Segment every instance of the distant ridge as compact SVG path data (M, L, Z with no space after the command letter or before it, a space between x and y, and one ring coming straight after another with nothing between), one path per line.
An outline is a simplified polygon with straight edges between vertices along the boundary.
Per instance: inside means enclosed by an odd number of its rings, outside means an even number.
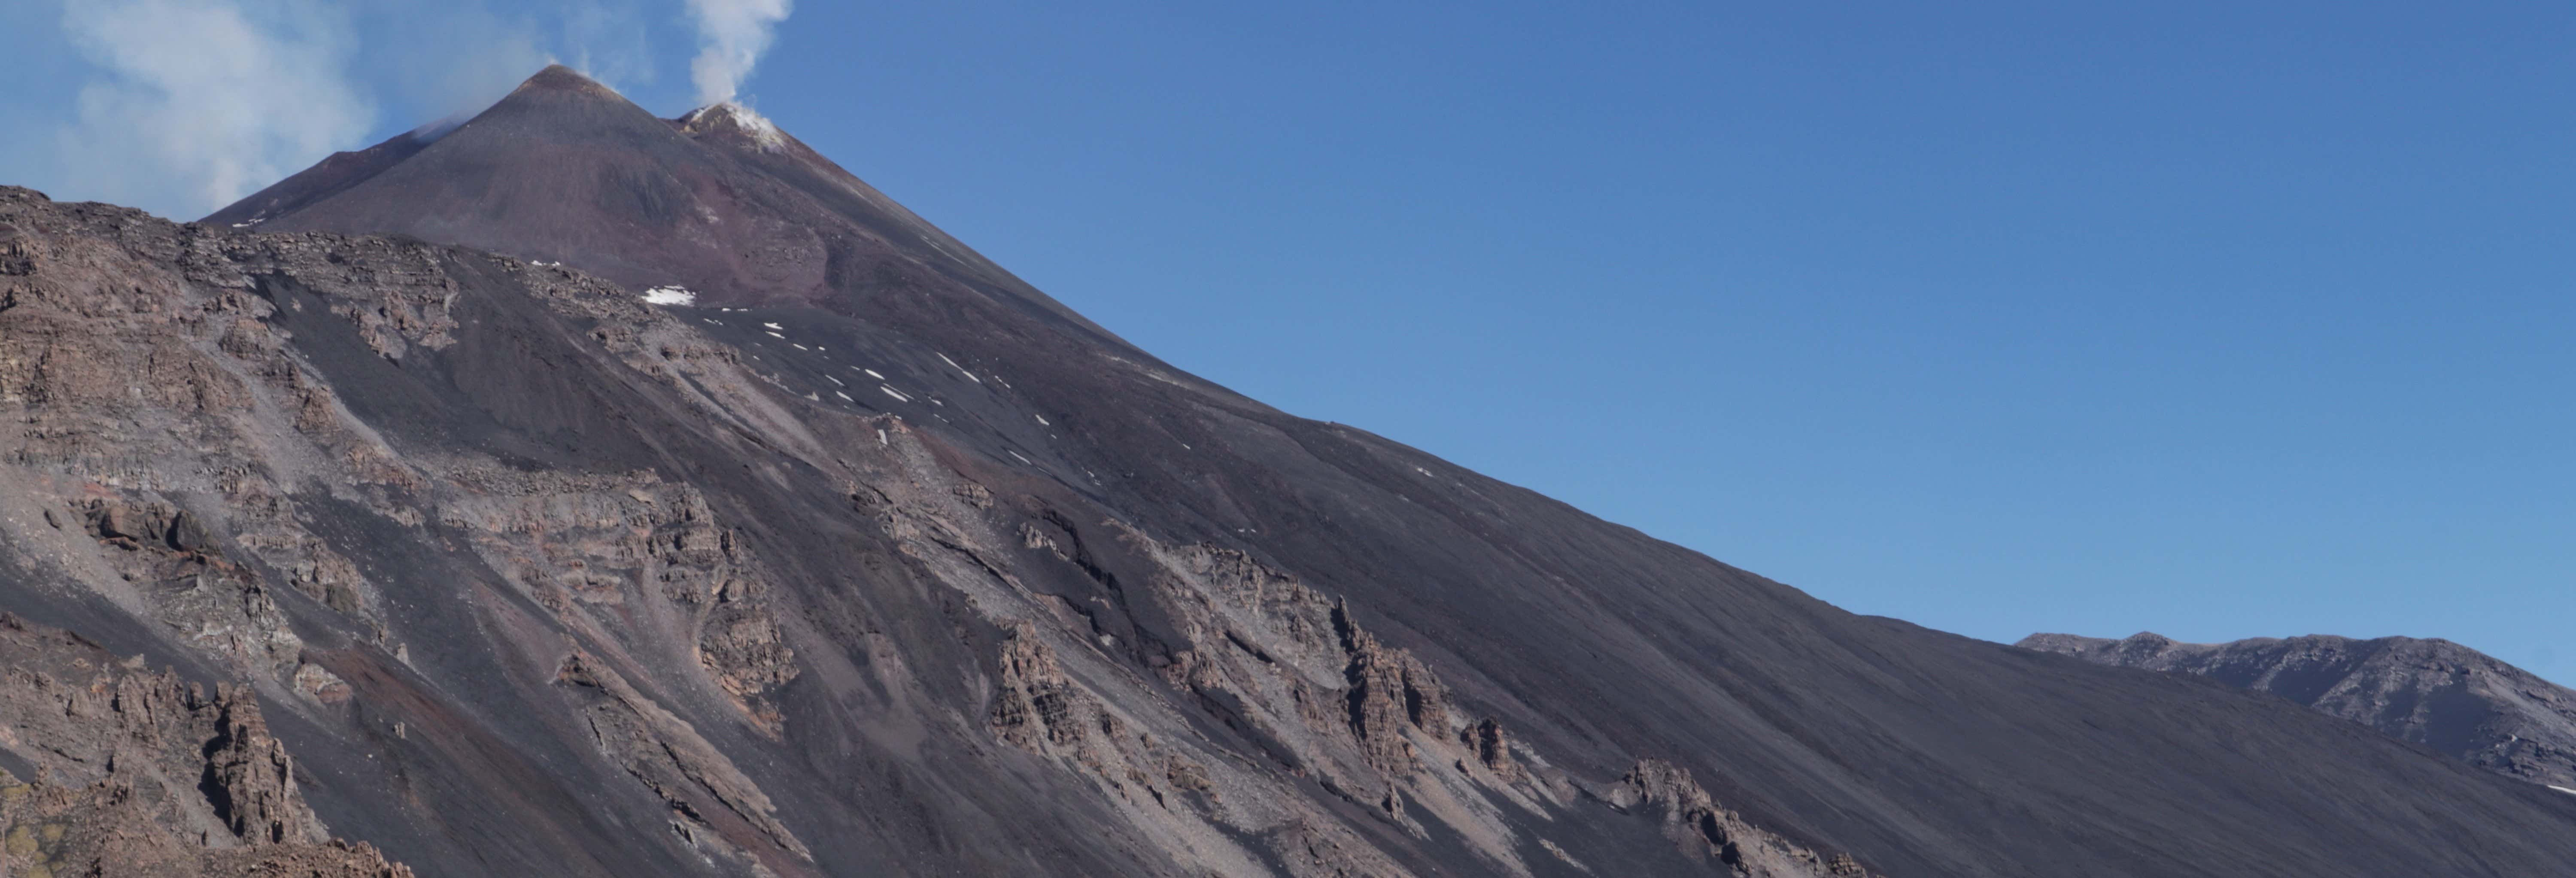
M2576 792L2576 692L2475 650L2446 640L2393 637L2364 640L2322 635L2249 639L2220 644L2186 644L2150 632L2116 640L2061 634L2034 634L2017 644L2023 648L2074 656L2103 664L2205 676L2239 688L2274 694L2507 776Z

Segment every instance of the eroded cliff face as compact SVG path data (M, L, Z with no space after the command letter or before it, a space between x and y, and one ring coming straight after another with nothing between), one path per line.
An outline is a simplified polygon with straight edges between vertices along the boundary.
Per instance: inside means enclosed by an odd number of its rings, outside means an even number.
M799 387L764 353L702 335L730 311L679 317L579 272L413 242L335 236L234 234L9 189L0 202L0 409L16 428L0 438L0 530L10 605L83 633L9 620L0 643L20 657L0 691L0 749L30 773L6 788L12 873L411 875L365 842L377 841L425 874L484 874L496 863L547 863L562 874L826 875L865 871L1394 876L1458 870L1510 875L1731 871L1743 875L1853 875L1716 807L1704 791L1639 799L1630 781L1567 770L1448 684L1432 662L1379 636L1367 612L1240 548L1172 537L1073 488L972 451L941 431ZM1630 836L1655 827L1666 839L1641 852ZM290 716L282 740L263 711Z
M152 671L141 655L120 659L74 635L0 615L0 744L11 757L0 771L0 822L6 839L0 854L10 876L114 875L140 878L295 875L311 878L411 878L410 869L384 859L371 845L336 840L300 796L292 755L270 734L256 698L245 688L219 684L212 692L165 669Z
M1823 875L1866 878L1872 874L1847 855L1822 856L1751 825L1740 815L1719 805L1687 770L1661 760L1641 760L1606 796L1615 806L1660 812L1666 833L1684 846L1724 864L1731 873L1752 878L1782 878Z
M1188 871L1334 876L1421 874L1399 855L1416 844L1455 845L1481 873L1524 875L1593 871L1550 834L1550 821L1630 812L1617 780L1578 778L1512 738L1500 721L1462 704L1426 662L1366 631L1357 610L1236 548L1164 542L1119 517L1076 518L1063 494L1043 488L1014 496L973 479L986 471L959 462L896 418L883 418L890 454L865 458L851 504L877 521L903 556L963 593L1000 628L985 723L999 740L1088 779L1135 829L1181 858ZM1861 875L1848 856L1831 862L1715 807L1703 790L1696 802L1726 816L1747 851L1797 853L1753 861L1715 852L1698 836L1671 836L1665 868L1765 876Z

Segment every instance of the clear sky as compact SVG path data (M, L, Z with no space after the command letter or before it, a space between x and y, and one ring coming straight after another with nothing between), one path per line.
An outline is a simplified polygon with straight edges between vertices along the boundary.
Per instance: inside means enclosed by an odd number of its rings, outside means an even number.
M1170 361L1297 414L1361 426L1802 588L1846 608L2006 642L2036 630L2208 640L2310 633L2446 636L2562 680L2576 676L2576 355L2576 6L2376 3L1888 4L846 4L804 0L780 24L740 91L782 126L1075 308ZM7 0L0 178L192 216L238 181L373 141L496 94L552 57L585 67L666 116L691 106L703 33L752 47L778 0L421 5L185 0Z

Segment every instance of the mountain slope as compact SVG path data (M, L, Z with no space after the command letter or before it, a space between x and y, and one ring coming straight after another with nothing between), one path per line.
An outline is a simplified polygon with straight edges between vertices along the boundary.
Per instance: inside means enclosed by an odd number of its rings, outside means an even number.
M1712 797L1686 769L1649 757L1603 772L1571 772L1474 708L1376 621L1235 548L1156 535L1024 465L955 443L929 425L1014 403L1000 374L966 378L931 353L875 350L863 362L915 396L910 417L858 408L812 371L826 340L799 327L813 357L767 366L798 347L760 330L738 347L700 331L760 325L744 311L674 314L580 272L413 241L298 233L241 235L0 188L0 406L20 428L0 440L0 607L93 645L53 660L95 670L101 654L177 669L170 687L227 685L223 716L255 694L289 776L246 787L315 824L257 863L342 850L364 869L375 849L310 846L321 832L374 845L420 875L1264 874L1867 874L1856 865L1760 829ZM181 876L234 863L235 832L206 833L204 816L242 813L235 785L145 787L171 806L90 821L59 845L6 853L13 868ZM135 761L110 733L93 749L60 741L61 715L135 710L104 676L88 701L0 700L0 767L42 790L117 790ZM205 840L138 872L91 854L137 836ZM36 809L9 832L57 833L63 809Z
M2036 633L2017 645L2110 665L2205 676L2235 687L2270 693L2506 776L2576 792L2576 693L2487 655L2449 641L2394 637L2365 640L2315 635L2284 639L2258 638L2219 644L2187 644L2147 632L2119 640Z
M11 414L35 425L11 442L11 609L255 687L314 776L305 793L328 824L430 874L475 874L559 859L566 874L886 873L1224 874L1630 874L2163 875L2543 874L2576 855L2576 800L2483 774L2301 708L2184 677L2132 673L1865 617L1356 429L1293 418L1157 362L1049 300L755 118L720 107L667 123L557 69L456 130L353 181L299 176L191 228L17 196L8 220L30 290L9 310ZM247 616L191 587L113 569L120 548L36 525L43 509L93 497L188 508L279 610ZM349 685L350 697L323 706L293 687L306 664ZM400 234L564 264L548 267L454 248L308 232ZM665 284L698 291L697 307L647 308L635 294Z
M493 107L429 142L410 132L365 151L338 155L205 218L207 222L268 231L345 230L396 233L542 261L568 262L632 288L679 285L728 305L814 303L853 289L884 286L969 287L1114 343L1114 337L954 240L749 111L727 104L677 120L661 120L593 81L558 65L534 76Z

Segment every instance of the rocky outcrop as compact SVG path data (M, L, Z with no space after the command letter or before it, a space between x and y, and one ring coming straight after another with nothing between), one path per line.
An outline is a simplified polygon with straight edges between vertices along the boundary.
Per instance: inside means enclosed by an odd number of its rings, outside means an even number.
M1033 626L1023 621L1009 630L1002 641L989 721L996 734L1009 743L1030 751L1063 756L1110 785L1113 790L1149 796L1158 807L1209 810L1222 802L1205 766L1158 743L1150 732L1136 729L1066 674Z
M642 693L597 657L577 652L565 658L556 674L558 683L579 695L597 748L671 807L676 831L692 840L703 836L722 845L724 854L754 863L772 855L772 847L809 862L812 854L778 818L776 805L764 791L694 727Z
M737 533L720 525L702 493L687 484L668 484L652 473L538 477L487 466L451 470L452 495L440 507L441 521L471 534L482 556L538 604L622 640L629 649L666 654L702 668L708 680L755 726L773 737L783 730L774 695L801 672L773 614L770 576Z
M387 556L418 561L405 547L454 540L476 554L431 602L472 601L478 561L565 626L624 643L686 673L665 682L732 707L747 726L774 736L783 730L775 696L800 670L775 617L766 575L694 490L645 473L591 473L402 447L359 415L383 388L349 397L329 373L422 364L459 345L459 303L496 283L516 286L536 312L577 320L612 360L732 418L760 407L721 408L713 400L758 396L715 347L672 338L673 321L594 278L421 244L319 235L240 237L166 223L106 206L57 207L19 192L0 205L0 234L27 255L11 308L0 314L0 399L28 428L0 435L0 452L51 530L73 539L17 540L28 564L144 613L183 645L336 724L390 709L309 655L308 643L365 644L400 663L410 656L379 578ZM276 782L292 770L253 712L234 712L205 769L227 833L300 845L321 841L292 822ZM710 778L663 788L758 792L699 737L699 747L671 744L668 776ZM749 813L726 827L745 847L802 849L748 793L692 806ZM651 740L691 740L661 723L615 724ZM376 728L400 741L409 722L388 720ZM651 775L658 764L619 763ZM404 596L416 614L423 594Z
M185 632L244 672L271 676L293 666L302 644L264 583L251 571L227 557L201 520L171 503L142 494L95 488L66 504L85 532L109 551L100 553L107 566L125 581L137 585L167 625Z
M1451 732L1446 692L1431 672L1409 653L1387 648L1357 626L1346 602L1336 605L1331 619L1348 658L1344 672L1351 730L1370 765L1390 775L1410 774L1420 768L1419 758L1411 739L1410 730L1419 729L1444 738Z
M1080 693L1055 661L1053 651L1041 642L1033 626L1024 622L1014 627L1003 640L998 660L997 689L991 701L990 722L997 734L1010 743L1036 751L1046 744L1078 744L1092 732L1081 713L1089 712L1088 694Z
M313 840L318 823L296 794L292 762L283 744L270 736L255 700L245 690L221 688L212 706L216 711L217 735L207 743L206 772L209 799L235 835L256 844L305 842Z
M2260 638L2216 644L2190 644L2147 632L2116 640L2044 632L2021 640L2019 647L2073 656L2103 664L2209 677L2235 687L2277 695L2327 714L2350 720L2505 776L2576 792L2576 692L2472 649L2446 640L2393 637L2366 640L2318 635L2282 639Z
M1478 762L1498 777L1508 782L1524 780L1525 774L1518 760L1512 755L1510 742L1496 718L1487 717L1461 733L1461 741L1473 751Z
M1334 600L1238 550L1209 546L1163 547L1133 533L1126 540L1146 548L1162 567L1153 583L1167 601L1183 609L1188 641L1163 670L1165 678L1194 692L1244 706L1249 721L1295 750L1302 766L1354 798L1391 811L1401 807L1393 788L1425 769L1422 746L1455 747L1462 743L1448 690L1425 664L1408 651L1389 647L1359 625L1347 603Z
M121 660L74 636L0 614L0 749L35 772L31 778L0 772L0 823L6 826L5 860L8 875L114 875L140 878L294 875L316 878L409 878L411 870L382 858L371 846L335 840L301 797L294 759L270 733L258 702L248 688L220 684L212 693L167 671L149 672L139 657Z
M717 594L722 604L709 611L699 630L698 659L717 685L756 726L775 735L785 722L774 695L800 674L793 649L765 605L757 602L745 580L732 580Z
M1658 759L1641 760L1611 789L1606 799L1617 808L1659 811L1667 835L1680 844L1711 859L1739 878L1867 878L1872 874L1846 854L1824 856L1750 824L1735 812L1721 807L1687 770Z

